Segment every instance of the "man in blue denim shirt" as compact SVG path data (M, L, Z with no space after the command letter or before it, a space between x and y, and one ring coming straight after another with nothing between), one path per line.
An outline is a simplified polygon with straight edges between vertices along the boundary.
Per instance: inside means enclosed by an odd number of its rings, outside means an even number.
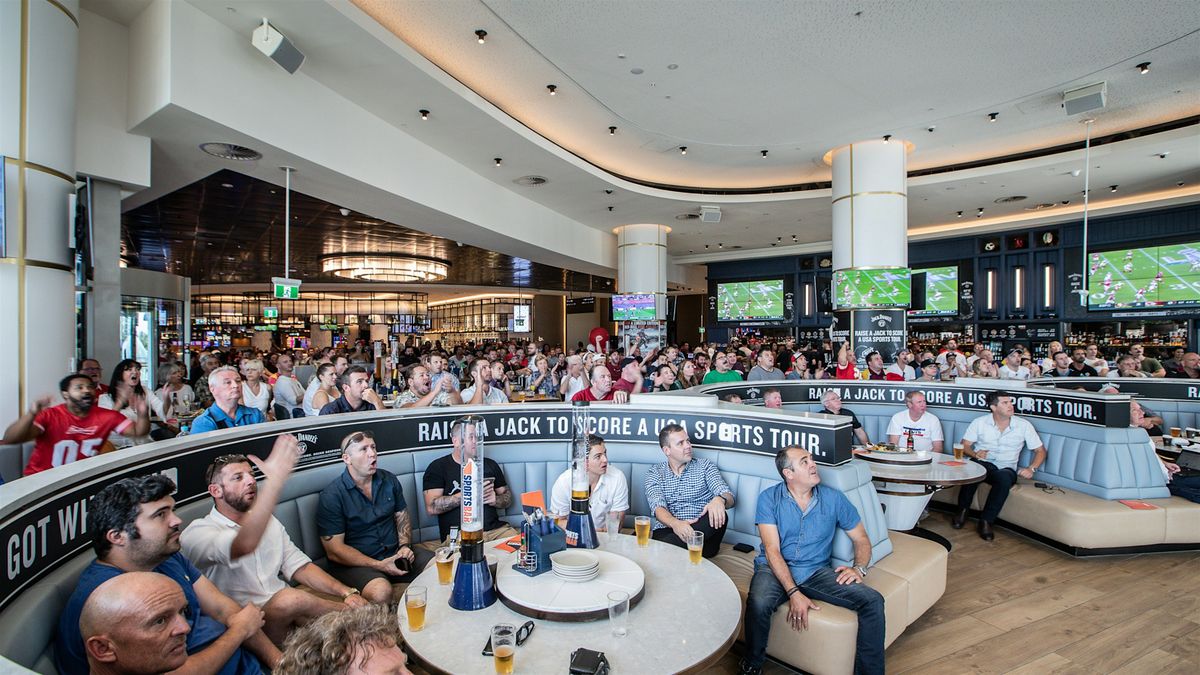
M756 517L761 543L748 596L745 620L746 653L741 665L742 673L760 673L764 661L772 615L781 604L788 603L788 623L796 631L808 629L808 611L821 609L814 601L826 602L853 610L859 615L854 673L884 673L884 600L878 592L862 584L871 558L871 545L859 514L843 493L833 488L817 488L820 481L816 465L807 451L799 446L789 446L776 453L776 467L784 481L759 494ZM846 531L853 542L854 566L830 567L832 544L837 528Z

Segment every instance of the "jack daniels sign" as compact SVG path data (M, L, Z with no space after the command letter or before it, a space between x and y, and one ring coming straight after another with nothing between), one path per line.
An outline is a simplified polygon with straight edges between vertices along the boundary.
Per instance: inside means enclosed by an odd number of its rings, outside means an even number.
M279 433L294 433L305 450L295 468L296 473L341 462L341 440L357 431L372 431L381 455L412 451L450 451L450 424L467 413L484 419L487 448L524 443L561 443L565 459L572 421L571 408L561 404L529 404L495 409L452 409L431 415L429 409L407 412L353 414L270 424L209 435L190 436L146 446L108 467L103 459L80 461L66 475L36 492L19 496L0 512L0 539L5 561L0 580L0 610L16 599L28 586L90 547L87 517L88 499L106 485L122 478L158 473L169 476L177 485L177 506L209 499L203 477L206 467L216 457L227 453L253 454L266 459ZM819 464L836 465L850 460L850 425L824 426L802 418L759 419L733 416L718 408L683 414L669 410L640 411L630 406L591 406L592 430L610 441L657 443L657 432L668 423L678 423L687 430L695 447L769 454L786 445L799 443L810 450ZM6 487L15 493L20 483Z
M973 387L966 384L832 380L797 381L710 385L703 388L703 392L721 396L728 393L738 394L748 405L761 405L763 392L769 388L779 389L783 403L819 403L826 390L836 389L845 403L875 403L896 405L898 410L903 407L905 394L911 390L923 391L930 408L946 408L988 411L985 401L987 392L1004 387ZM1014 387L1006 390L1013 396L1016 413L1022 416L1063 421L1092 426L1124 427L1129 425L1129 404L1123 399L1108 401L1076 396L1074 392L1062 391L1048 387ZM1076 382L1090 378L1070 378Z
M1159 399L1200 402L1200 380L1126 377L1101 378L1091 377L1069 378L1046 378L1033 379L1028 383L1034 387L1051 387L1060 389L1081 387L1094 392L1108 386L1115 388L1119 393L1135 395L1149 399Z

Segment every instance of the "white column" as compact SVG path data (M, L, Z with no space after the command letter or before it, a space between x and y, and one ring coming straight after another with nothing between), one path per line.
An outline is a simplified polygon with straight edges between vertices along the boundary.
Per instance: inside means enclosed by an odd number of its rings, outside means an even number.
M895 139L887 141L877 140L851 144L832 150L832 195L833 269L892 266L907 267L907 211L906 142Z
M75 344L74 283L68 240L71 218L68 212L68 198L74 191L75 161L75 108L78 37L78 1L16 0L0 3L0 155L4 155L4 251L0 263L0 315L7 319L0 326L0 419L13 420L38 397L57 392L57 381L69 372Z
M618 290L620 294L654 294L656 298L656 315L661 320L666 317L667 263L667 248L666 239L671 227L658 224L630 224L615 228L614 232L618 238L617 246Z

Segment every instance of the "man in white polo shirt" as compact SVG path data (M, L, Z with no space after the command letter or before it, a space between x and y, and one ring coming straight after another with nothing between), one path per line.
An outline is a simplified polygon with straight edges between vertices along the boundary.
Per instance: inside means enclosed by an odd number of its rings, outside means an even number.
M608 464L605 440L599 435L589 434L587 438L588 456L586 464L590 485L590 510L596 530L602 532L606 527L608 514L613 513L621 521L629 508L629 490L625 475L621 470ZM571 470L569 466L556 480L552 487L550 509L553 514L564 516L570 512L571 500Z
M987 473L984 480L991 488L979 520L978 529L981 538L989 541L994 538L992 526L1018 477L1032 479L1036 470L1046 461L1046 450L1031 422L1014 415L1013 397L1006 392L997 390L988 392L985 400L992 413L972 420L962 440L965 454L984 467ZM960 486L958 511L951 524L956 529L961 529L966 521L968 509L980 483ZM1027 446L1033 451L1034 457L1028 467L1018 469L1021 452Z
M943 452L943 433L940 421L936 416L926 411L926 398L923 392L914 390L906 393L905 402L907 410L896 413L890 420L887 430L888 442L897 445L905 446L908 442L906 436L912 435L914 450L921 451Z
M1022 353L1020 349L1013 349L1008 353L999 369L999 379L1016 380L1028 380L1031 374L1028 367L1021 365Z

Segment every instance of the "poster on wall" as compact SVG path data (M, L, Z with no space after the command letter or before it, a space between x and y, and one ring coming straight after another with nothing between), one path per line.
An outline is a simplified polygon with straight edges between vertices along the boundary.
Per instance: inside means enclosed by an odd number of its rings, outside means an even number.
M622 342L626 355L644 357L664 344L666 332L666 321L632 321L620 323L620 331Z
M865 355L873 351L879 352L885 363L894 363L896 354L905 347L907 334L905 323L906 310L902 309L864 309L851 312L850 322L851 341L857 361L860 365L865 365Z

